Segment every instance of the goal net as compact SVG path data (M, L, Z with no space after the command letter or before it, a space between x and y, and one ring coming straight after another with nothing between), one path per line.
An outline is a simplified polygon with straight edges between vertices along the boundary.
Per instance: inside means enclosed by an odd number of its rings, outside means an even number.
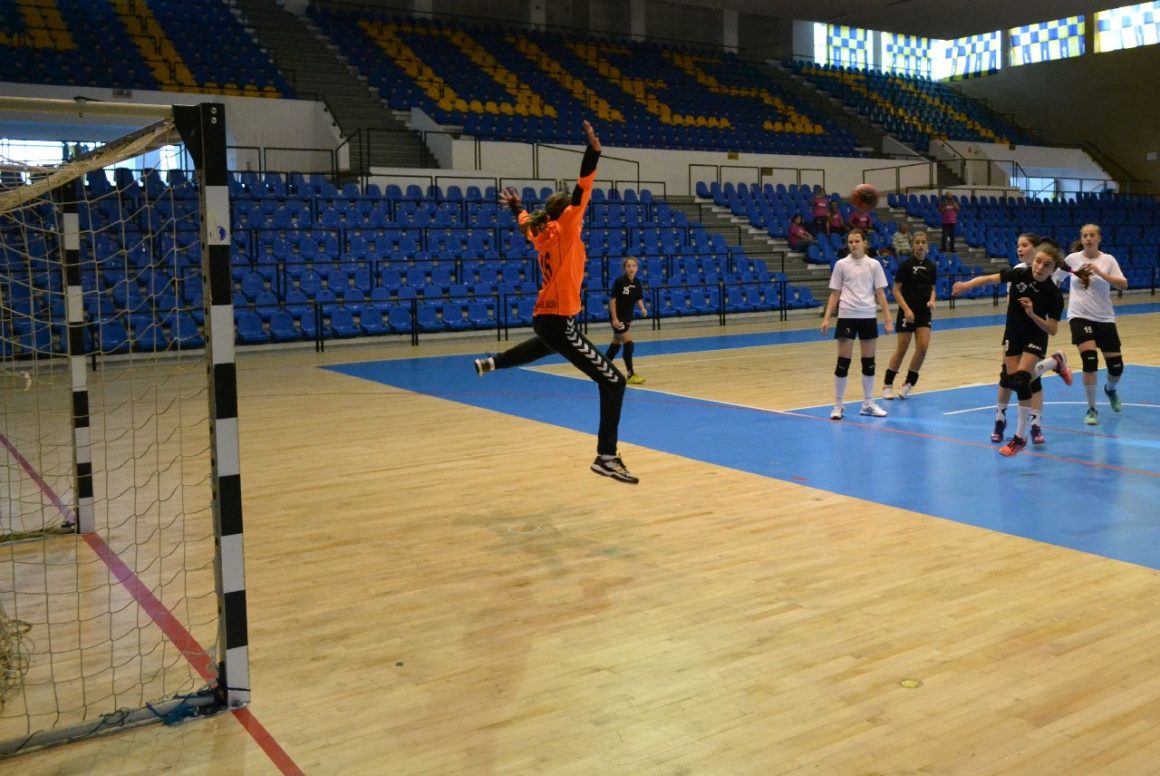
M246 702L245 628L241 578L240 516L228 255L228 217L222 105L103 107L121 120L160 119L61 164L46 166L0 157L0 756L153 719L171 721ZM160 174L151 164L159 148L177 143L195 163L195 169ZM226 276L225 292L211 293L215 272ZM26 101L41 111L51 101ZM237 556L223 562L220 546ZM223 507L222 492L236 496Z

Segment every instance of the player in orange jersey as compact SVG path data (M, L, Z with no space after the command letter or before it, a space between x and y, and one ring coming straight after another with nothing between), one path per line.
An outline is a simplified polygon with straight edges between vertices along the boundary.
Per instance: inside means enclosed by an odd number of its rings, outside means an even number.
M541 285L533 312L534 337L501 353L474 360L475 372L481 376L491 371L521 366L556 352L598 383L600 397L600 416L596 458L590 467L594 472L633 485L640 481L627 468L617 452L619 423L626 383L625 377L605 355L582 334L575 317L581 310L581 291L587 256L581 237L582 226L602 147L589 121L582 124L588 140L576 186L571 193L557 192L548 198L543 209L530 214L522 207L518 193L514 188L505 188L500 198L517 216L520 228L536 249L541 278Z

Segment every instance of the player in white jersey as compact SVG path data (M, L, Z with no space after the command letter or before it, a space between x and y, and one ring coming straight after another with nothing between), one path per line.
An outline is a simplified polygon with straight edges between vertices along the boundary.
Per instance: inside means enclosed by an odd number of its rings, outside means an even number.
M825 309L821 329L823 336L828 332L831 317L836 307L839 313L834 336L838 343L838 356L835 371L835 404L830 416L832 420L841 420L844 414L844 400L848 371L852 358L854 338L861 339L862 384L864 397L860 414L875 417L884 417L888 413L873 401L876 345L878 335L877 310L881 307L887 334L892 333L892 321L885 293L886 283L885 273L878 260L865 256L866 236L860 229L851 229L847 235L848 256L837 261L834 266L829 286L831 290Z
M1098 362L1097 349L1102 352L1107 370L1107 380L1104 390L1113 411L1121 412L1122 404L1117 389L1124 367L1111 293L1111 289L1124 290L1129 284L1115 257L1100 251L1101 229L1093 223L1082 226L1080 240L1084 250L1067 255L1065 262L1076 277L1072 278L1068 303L1068 317L1073 343L1078 348L1082 364L1084 388L1088 405L1083 421L1088 425L1097 425L1099 421L1096 407Z

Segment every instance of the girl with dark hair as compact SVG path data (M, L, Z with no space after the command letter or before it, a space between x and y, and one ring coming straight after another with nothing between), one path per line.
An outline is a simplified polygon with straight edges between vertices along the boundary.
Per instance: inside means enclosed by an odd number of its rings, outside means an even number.
M1042 391L1040 376L1048 370L1056 371L1068 386L1072 384L1072 375L1062 350L1046 356L1049 335L1056 334L1063 309L1063 295L1052 279L1053 272L1064 266L1063 255L1053 243L1042 242L1037 246L1030 266L1014 266L999 273L977 276L967 281L956 281L952 290L953 296L982 285L1004 282L1011 284L1004 337L1004 372L1008 386L1019 398L1019 418L1015 435L999 451L1003 456L1012 457L1027 446L1027 433L1032 411L1032 396Z
M643 300L643 286L637 275L639 266L636 257L626 257L622 263L623 274L615 280L611 289L609 306L610 322L613 332L613 340L604 354L613 362L622 347L625 365L627 369L627 383L635 385L644 383L645 379L635 373L633 358L635 345L630 330L634 308L639 309L641 316L647 316L647 309Z

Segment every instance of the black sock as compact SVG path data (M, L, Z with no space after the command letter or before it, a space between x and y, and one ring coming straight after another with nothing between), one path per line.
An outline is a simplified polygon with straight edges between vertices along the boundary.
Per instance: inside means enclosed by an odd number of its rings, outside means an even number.
M917 383L919 375L917 371L909 370L907 373L906 382L912 386L913 386Z
M628 372L630 375L634 374L633 360L634 342L631 341L624 343L624 359Z
M892 386L894 382L895 378L897 374L897 370L891 369L888 368L885 372L884 379L884 385L888 386Z
M614 360L619 352L620 348L620 345L616 343L611 343L606 352L606 357L610 360Z

